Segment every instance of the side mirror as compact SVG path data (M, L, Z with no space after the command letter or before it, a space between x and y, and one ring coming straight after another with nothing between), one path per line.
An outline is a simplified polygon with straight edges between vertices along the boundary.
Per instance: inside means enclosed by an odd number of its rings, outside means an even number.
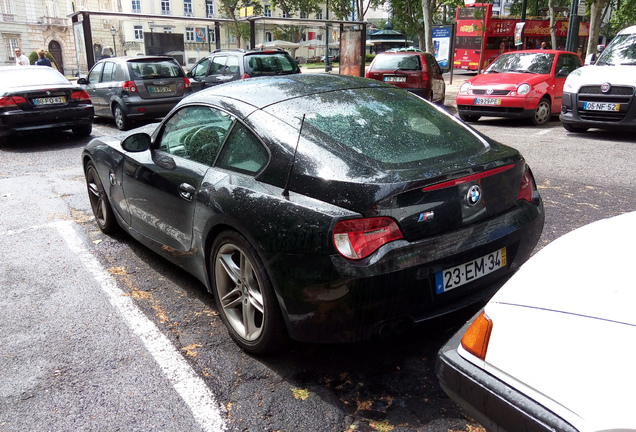
M83 85L87 85L88 83L87 79L82 77L83 78L78 78L77 83L78 84Z
M192 78L192 71L188 71L186 74L186 75L188 78Z
M565 68L563 68L557 73L557 77L567 77L569 75L569 71Z
M125 138L121 144L123 149L129 152L142 152L147 150L150 148L152 141L151 137L147 133L142 132L136 133Z

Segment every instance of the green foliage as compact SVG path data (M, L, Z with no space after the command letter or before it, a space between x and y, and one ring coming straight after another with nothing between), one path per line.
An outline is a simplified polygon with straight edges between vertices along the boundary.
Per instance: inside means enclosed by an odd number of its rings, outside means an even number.
M233 19L235 21L234 25L229 26L229 33L237 38L238 47L241 47L241 40L249 40L250 32L250 26L246 23L239 23L238 21L240 9L245 8L252 7L255 15L262 15L263 11L263 7L261 2L254 0L219 0L221 13L227 18Z
M370 63L375 57L375 55L373 54L367 54L369 53L365 54L365 63Z
M293 17L297 14L302 13L307 15L312 14L316 14L320 12L322 3L318 0L271 0L270 3L273 9L281 9L286 13L288 17Z
M273 32L273 36L275 40L282 40L294 42L298 42L302 39L304 39L306 35L304 27L296 26L277 26Z
M50 60L53 66L59 71L61 71L60 68L55 59L50 53L50 52L46 51L45 56L48 60ZM35 62L39 59L39 56L36 51L32 51L28 56L30 64L34 66Z
M39 57L36 51L32 51L28 56L30 64L33 65L34 65L36 61L37 61Z
M607 36L614 36L619 31L624 28L632 25L636 25L636 0L622 0L620 3L620 7L613 16L610 21L610 27L608 33L602 32Z
M539 9L548 7L548 0L527 0L526 16L539 16L540 12ZM516 16L520 16L522 11L522 0L513 0L510 7L510 15ZM565 7L569 8L572 0L554 0L554 7Z

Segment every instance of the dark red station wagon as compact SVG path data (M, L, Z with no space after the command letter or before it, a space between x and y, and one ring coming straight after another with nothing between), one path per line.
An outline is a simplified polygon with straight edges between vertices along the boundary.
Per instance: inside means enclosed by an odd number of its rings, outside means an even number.
M445 93L445 83L442 75L442 71L433 55L419 50L413 51L396 50L378 54L371 63L366 74L367 78L386 82L409 91L432 102L444 105Z

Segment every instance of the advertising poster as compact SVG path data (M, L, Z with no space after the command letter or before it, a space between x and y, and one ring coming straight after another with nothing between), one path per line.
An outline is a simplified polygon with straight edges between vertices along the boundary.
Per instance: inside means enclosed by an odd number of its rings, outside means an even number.
M362 59L360 51L361 33L359 30L342 31L340 43L341 45L340 70L340 74L344 75L359 76L364 76L364 72L361 68L360 64Z
M207 34L207 29L205 28L196 27L195 30L195 42L200 43L206 43L207 41L206 32Z
M442 26L438 27L434 27L432 33L434 49L434 55L441 69L449 70L449 61L451 48L452 26Z
M524 30L525 22L518 22L515 27L514 40L515 46L522 45L523 43Z

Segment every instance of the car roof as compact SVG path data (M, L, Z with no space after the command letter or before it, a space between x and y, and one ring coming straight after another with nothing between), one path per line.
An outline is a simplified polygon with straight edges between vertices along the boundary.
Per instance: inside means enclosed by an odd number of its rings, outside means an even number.
M395 87L376 80L344 75L320 74L292 74L292 75L251 78L247 80L239 80L216 86L193 94L183 101L189 103L195 102L207 103L211 98L222 98L235 99L251 105L259 109L282 101L307 96L312 94L360 88L393 88Z
M564 53L577 55L578 54L572 52L563 50L541 49L533 49L529 50L509 51L508 51L501 54L505 54L526 53L542 53L557 54Z
M130 56L110 57L99 60L100 61L107 61L107 60L123 62L129 62L143 60L143 61L152 60L162 61L165 60L174 60L176 61L173 57L169 56L148 56L144 55L142 56Z
M636 25L634 26L626 27L626 28L618 32L619 35L626 34L636 34Z

